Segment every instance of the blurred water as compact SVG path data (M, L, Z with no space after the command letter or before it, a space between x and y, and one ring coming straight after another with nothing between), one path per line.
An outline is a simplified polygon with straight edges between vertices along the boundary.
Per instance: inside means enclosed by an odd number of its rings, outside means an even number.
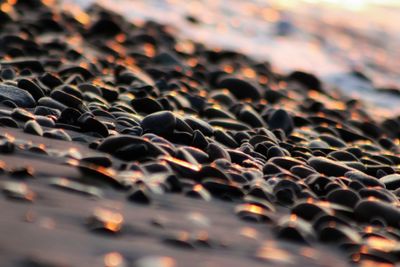
M387 115L400 114L400 97L377 92L373 87L393 87L400 88L400 1L382 0L318 0L208 0L64 0L63 3L73 3L84 7L95 1L125 15L128 19L152 19L173 25L178 28L181 36L203 42L213 47L220 47L238 50L260 59L270 60L276 67L283 71L299 69L316 73L329 83L340 87L342 91L349 95L362 98ZM374 85L348 73L354 70L360 70L373 80ZM186 19L188 15L198 20L199 24L193 24Z

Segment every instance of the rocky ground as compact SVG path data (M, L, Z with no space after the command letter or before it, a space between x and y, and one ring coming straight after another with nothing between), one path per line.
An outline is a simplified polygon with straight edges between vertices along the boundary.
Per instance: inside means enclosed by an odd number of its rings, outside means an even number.
M0 7L0 157L1 181L0 254L2 266L138 266L322 266L392 266L400 261L399 156L400 120L396 117L378 121L376 111L365 108L362 102L341 95L322 82L314 74L304 72L276 73L268 62L259 62L235 51L208 48L199 43L179 40L171 28L151 21L141 24L132 24L119 15L95 5L86 11L74 15L51 5L51 1L21 0L4 2Z

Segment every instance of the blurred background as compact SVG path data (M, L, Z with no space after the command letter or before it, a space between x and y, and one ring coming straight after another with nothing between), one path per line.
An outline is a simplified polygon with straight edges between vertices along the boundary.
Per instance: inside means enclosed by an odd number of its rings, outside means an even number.
M400 114L400 0L225 0L62 0L63 4L72 10L85 7L95 2L112 9L135 21L150 19L169 24L177 28L182 39L188 38L202 42L214 48L234 49L263 60L268 60L280 71L299 69L316 73L330 84L336 86L349 96L362 98L388 115Z

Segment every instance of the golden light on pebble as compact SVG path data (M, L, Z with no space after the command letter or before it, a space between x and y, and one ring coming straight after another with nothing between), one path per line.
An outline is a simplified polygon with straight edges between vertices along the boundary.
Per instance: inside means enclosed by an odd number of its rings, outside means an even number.
M224 71L228 73L233 73L234 69L231 65L224 65L223 68Z
M196 171L200 171L201 167L201 165L199 164L193 164L183 160L169 156L165 156L160 158L167 161L167 162L174 163L181 166L192 170L198 172Z
M125 41L126 39L126 35L122 33L121 33L119 34L115 37L115 38L117 42L121 43Z
M319 206L329 208L331 207L331 203L328 201L318 201L317 204Z
M178 42L175 46L175 49L179 52L187 53L188 54L192 54L194 52L195 48L194 44L192 42L186 41L180 41L182 42Z
M199 191L203 190L203 186L201 184L197 184L193 187L193 191L199 192Z
M366 226L364 230L366 234L367 233L373 233L373 229L374 230L372 226Z
M256 77L256 73L253 69L249 68L243 68L242 71L243 75L247 78L254 78Z
M292 257L288 252L284 250L279 248L274 242L267 242L257 251L256 256L259 258L267 261L271 261L281 263L292 264L294 263L294 259Z
M361 257L360 253L355 253L357 254L352 255L352 261L355 262L359 262L361 258Z
M187 60L187 64L191 67L195 67L198 63L198 60L195 58L191 58Z
M365 254L367 254L369 251L368 247L364 245L360 247L360 253Z
M297 221L297 217L298 218L296 214L291 214L289 218L290 221L293 222Z
M197 240L202 241L207 241L209 238L209 233L206 231L200 231L196 234Z
M245 227L241 228L239 232L242 236L254 239L257 239L258 235L258 234L257 230L251 227Z
M146 56L150 57L154 57L156 53L154 45L150 44L151 43L146 43L144 46L144 51Z
M13 9L13 8L10 4L6 3L4 3L0 5L0 10L4 12L5 13L10 13Z
M308 198L307 198L306 202L309 204L313 204L314 203L314 199L310 197Z
M47 6L53 6L54 5L56 1L54 0L42 0L42 3ZM18 0L8 0L11 1L15 1L15 2Z
M126 54L126 50L125 47L113 41L109 41L108 43L107 41L107 45L115 51L120 55L124 55Z
M121 267L125 266L124 259L120 253L116 252L110 252L104 256L104 261L105 267Z
M261 207L256 205L250 204L244 204L247 206L245 206L249 212L257 214L262 214L264 213L264 209Z
M268 77L263 75L259 76L258 80L260 84L267 84L268 82Z
M88 14L84 12L79 12L75 15L75 19L81 23L81 24L85 25L89 24L90 20L90 18Z
M81 10L81 8L73 4L66 4L64 8L70 12L72 12L71 13L77 21L83 25L88 25L90 22L90 16L85 12ZM48 5L52 5L54 4L54 0L46 0L48 3Z
M86 62L82 62L78 65L83 68L88 68L89 66L90 65Z
M370 196L366 199L369 201L378 202L379 200L379 199L373 196Z
M316 250L310 247L304 247L300 249L300 253L302 256L316 260L318 259L318 255Z
M123 216L119 213L104 209L100 208L97 208L94 213L94 217L96 218L103 223L104 228L108 230L113 232L117 232L121 229L123 221L124 221Z
M381 237L371 236L366 241L367 244L370 248L386 252L390 252L397 247L397 243L396 241Z
M361 262L360 266L363 267L393 267L396 266L390 263L387 263L377 262L370 260L365 260Z
M8 141L13 142L15 141L15 137L12 135L8 133L5 133L4 136Z

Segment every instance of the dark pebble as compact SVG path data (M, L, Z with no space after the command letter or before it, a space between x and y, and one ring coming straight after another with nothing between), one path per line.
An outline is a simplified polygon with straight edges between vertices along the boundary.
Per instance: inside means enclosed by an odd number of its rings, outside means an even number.
M35 116L30 112L24 109L20 108L14 108L11 114L12 118L16 120L23 121L34 120L35 118Z
M110 134L106 125L100 121L94 118L90 117L89 117L81 121L81 128L83 132L93 132L98 133L100 136L105 137L106 137Z
M247 99L258 100L262 97L261 96L260 90L248 82L240 79L234 78L224 78L219 82L217 86L222 89L225 88L229 90L233 95L239 99Z
M13 119L8 117L0 117L0 125L3 126L15 128L18 128L19 126L17 122Z
M334 203L340 204L344 206L347 206L351 208L354 208L360 199L361 199L359 195L355 192L351 190L347 189L337 189L339 190L334 190L330 192L327 196L327 200Z
M38 101L40 98L45 96L43 91L40 87L30 80L26 79L22 79L18 81L18 87L22 89L27 91L35 100L36 101Z
M145 132L149 132L161 135L172 133L176 125L176 119L173 113L169 111L162 111L154 113L153 113L147 116L142 120L141 125L141 126Z
M146 189L145 190L143 186L142 188L137 188L130 190L132 191L128 193L128 197L127 197L129 201L140 204L144 204L146 205L150 204L152 200L149 194Z
M7 139L0 139L0 153L6 154L10 154L14 152L15 148L15 144L11 141Z
M311 166L319 172L325 174L325 175L336 176L344 176L346 172L353 171L354 171L354 169L343 164L339 162L336 162L332 160L322 157L313 157L308 160L308 161Z
M383 219L387 224L396 228L400 228L400 223L399 225L400 217L400 212L397 208L390 204L381 201L375 200L364 200L359 202L357 206L355 207L354 212L356 219L366 222L371 222L376 219Z
M32 96L31 94L26 91L14 86L5 84L0 84L0 100L10 100L12 101L20 107L22 107L31 108L35 106L35 100Z
M300 71L296 71L292 73L291 73L288 78L290 80L296 81L303 85L306 89L320 91L322 90L322 84L320 80L314 75L313 74Z
M387 189L391 190L395 190L399 188L400 188L400 175L398 174L392 174L383 177L379 179L381 183L382 182L385 185Z
M294 127L293 119L292 118L286 111L282 109L278 109L271 114L268 119L268 124L271 130L272 129L281 129L288 135L293 131Z
M65 130L59 129L51 129L53 130L48 130L43 133L43 136L46 137L54 139L62 140L67 141L72 141L72 140L69 134L64 131Z
M75 96L67 93L58 89L55 90L54 89L50 95L53 99L69 107L78 108L78 109L83 105L82 100L81 100Z
M43 97L39 99L38 104L49 108L55 109L60 111L60 112L67 108L67 106L60 102L52 98L48 97Z
M112 163L110 157L106 156L89 156L81 159L81 161L97 165L101 166L106 168L111 167Z
M97 149L103 152L107 152L113 154L118 157L126 160L144 157L145 156L154 157L167 154L160 147L147 141L144 139L138 137L126 135L120 135L118 136L112 136L105 139L99 145ZM138 154L136 153L141 152Z

